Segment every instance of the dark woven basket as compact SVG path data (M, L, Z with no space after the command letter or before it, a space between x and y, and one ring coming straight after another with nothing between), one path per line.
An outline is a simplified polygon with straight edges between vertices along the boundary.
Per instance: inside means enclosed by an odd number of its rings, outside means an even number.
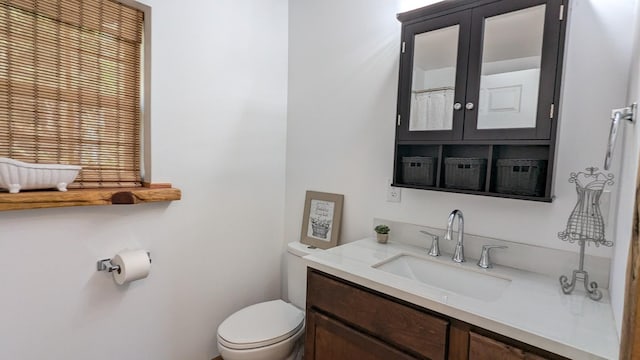
M446 158L444 162L445 164L445 187L455 189L474 190L479 191L483 190L485 185L487 160L480 158Z
M434 158L432 157L415 156L411 157L402 157L402 171L403 183L408 184L422 185L429 186L433 186L435 182L435 173Z
M535 196L544 196L546 174L547 160L519 159L498 159L496 163L496 192L500 193Z

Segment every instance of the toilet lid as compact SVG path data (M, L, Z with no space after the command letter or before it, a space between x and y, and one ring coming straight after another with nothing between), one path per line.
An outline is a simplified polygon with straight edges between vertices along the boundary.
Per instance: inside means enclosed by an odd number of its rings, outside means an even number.
M230 316L222 322L218 329L218 338L222 345L234 349L249 349L267 346L284 340L294 335L304 325L304 312L292 305L281 300L274 300L253 305L240 310Z

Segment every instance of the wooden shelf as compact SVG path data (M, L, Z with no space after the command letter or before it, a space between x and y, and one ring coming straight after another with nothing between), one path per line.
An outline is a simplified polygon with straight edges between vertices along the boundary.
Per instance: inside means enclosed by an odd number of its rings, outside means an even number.
M533 140L529 139L519 140L503 140L498 139L494 140L397 140L397 145L467 145L547 145L547 146L551 144L551 140Z
M152 187L128 188L73 189L66 192L52 191L26 191L15 194L5 193L0 193L0 211L77 206L108 205L130 205L142 203L172 201L181 200L181 190L170 187Z
M511 194L506 194L494 192L490 192L469 190L439 187L408 184L398 183L392 183L391 186L405 188L428 190L456 193L465 194L480 195L494 197L515 199L524 200L528 200L542 202L550 202L554 201L552 197L541 197L521 195Z

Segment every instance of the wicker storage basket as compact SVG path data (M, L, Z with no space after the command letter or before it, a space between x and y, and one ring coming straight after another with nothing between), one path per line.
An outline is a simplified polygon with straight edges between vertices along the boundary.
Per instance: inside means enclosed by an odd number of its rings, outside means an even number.
M402 167L403 183L410 184L432 186L434 185L435 174L434 157L412 156L414 157L402 157Z
M484 189L486 176L486 168L487 160L480 158L446 158L444 162L445 164L445 188L472 190L480 191Z
M535 196L543 196L545 188L546 168L547 160L517 159L498 159L496 163L496 192L500 193Z

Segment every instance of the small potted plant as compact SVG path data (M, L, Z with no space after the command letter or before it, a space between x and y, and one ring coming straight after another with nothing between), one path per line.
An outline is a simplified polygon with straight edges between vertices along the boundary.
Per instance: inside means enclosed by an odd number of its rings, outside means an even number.
M387 225L377 225L374 229L377 235L377 241L380 243L387 243L389 235L388 236L390 229Z

